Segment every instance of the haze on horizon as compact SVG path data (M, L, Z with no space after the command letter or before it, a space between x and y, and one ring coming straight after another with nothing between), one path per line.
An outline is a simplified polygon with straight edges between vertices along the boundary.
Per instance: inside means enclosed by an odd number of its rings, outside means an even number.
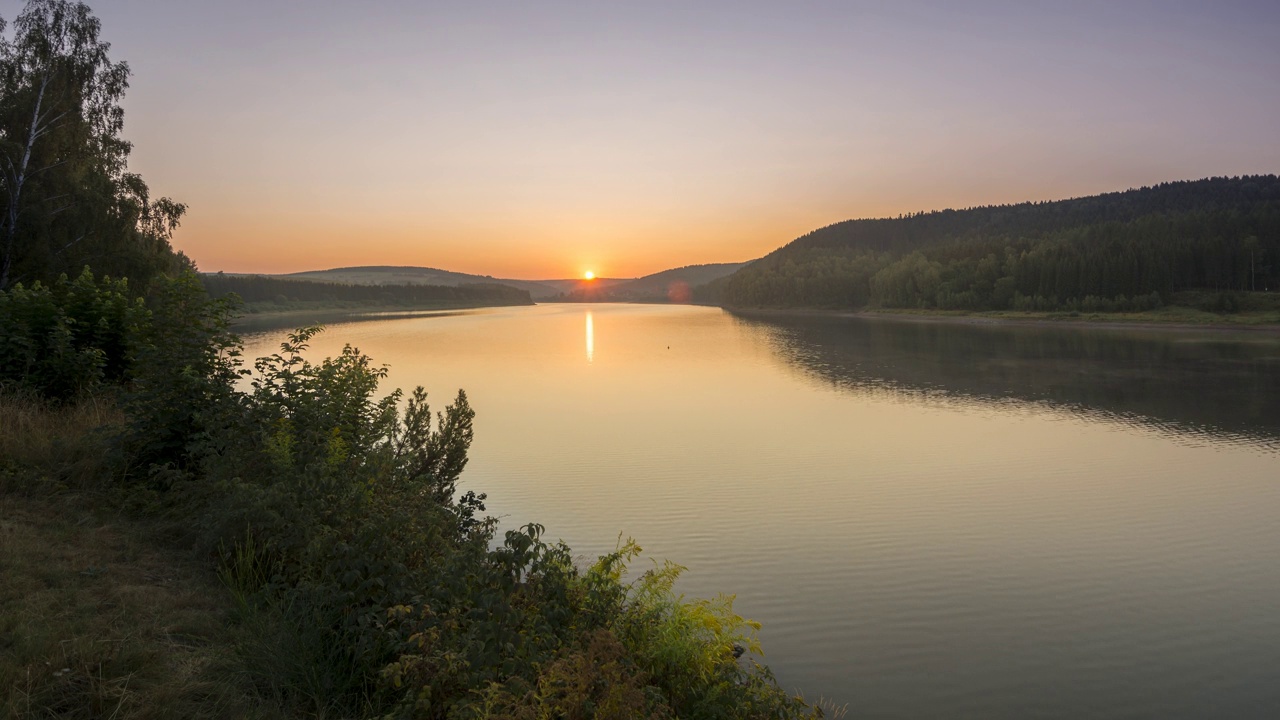
M298 2L94 0L113 58L130 62L134 75L126 103L126 136L136 144L130 165L158 192L191 205L173 243L206 271L287 272L350 265L418 265L506 277L638 276L675 266L756 258L812 229L838 221L945 208L1080 196L1179 179L1275 172L1280 168L1280 6L1270 2L978 3L962 8L943 3L723 2L638 4L386 1L373 6L348 0ZM0 15L11 20L21 7L19 0L0 0Z

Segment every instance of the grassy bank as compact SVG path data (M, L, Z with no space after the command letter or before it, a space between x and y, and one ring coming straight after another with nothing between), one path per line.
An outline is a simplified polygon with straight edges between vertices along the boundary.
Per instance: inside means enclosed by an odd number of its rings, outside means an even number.
M887 309L875 311L884 314L903 314L950 317L975 317L1008 320L1025 320L1108 323L1243 327L1280 325L1280 293L1252 292L1184 291L1171 295L1168 304L1141 311L1118 311L1058 310L1046 311L1014 310L960 311Z
M992 322L1111 327L1142 327L1166 329L1280 331L1280 293L1261 292L1251 293L1224 293L1205 291L1188 291L1174 294L1168 304L1141 311L1116 311L1072 309L1032 310L983 310L881 307L852 310L805 308L729 308L734 311L749 314L817 314L965 323Z
M890 316L947 319L961 319L968 318L1016 322L1023 321L1052 323L1157 326L1173 329L1177 327L1243 329L1251 328L1280 330L1280 311L1246 311L1229 314L1215 313L1189 307L1172 306L1144 312L1089 313L1072 311L1024 311L1002 310L985 311L884 309L864 311L858 314L870 316Z
M1280 292L1260 292L1196 290L1177 292L1163 298L1158 295L1141 298L1142 302L1117 302L1092 297L1063 304L1048 303L1039 307L950 308L927 305L916 307L889 304L850 306L831 305L823 306L783 305L746 306L722 305L734 311L760 313L785 313L854 314L873 316L899 316L929 318L977 318L995 320L1053 322L1106 323L1239 327L1280 325Z
M166 541L164 524L121 511L120 496L112 491L103 463L106 436L124 419L108 398L91 398L60 408L29 399L0 395L0 578L0 716L12 718L62 718L279 717L270 698L261 695L239 658L245 635L233 621L234 601L209 564Z
M5 696L0 715L13 718L80 718L271 717L236 662L238 631L228 624L233 602L210 568L157 541L151 529L102 508L99 496L67 494L37 496L7 493L0 497L0 567L5 581L0 591L0 695Z

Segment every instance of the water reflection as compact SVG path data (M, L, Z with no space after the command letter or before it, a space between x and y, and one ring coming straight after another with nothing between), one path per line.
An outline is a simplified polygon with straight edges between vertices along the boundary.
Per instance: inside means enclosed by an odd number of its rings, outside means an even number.
M1047 405L1092 422L1101 420L1152 428L1186 442L1242 442L1280 449L1280 338L1268 333L1178 332L1096 328L939 323L845 317L761 317L738 314L736 321L764 335L772 350L803 375L855 392L935 403L1026 404Z
M506 308L463 315L338 324L314 340L314 358L337 354L349 342L392 368L388 387L425 385L439 403L464 387L479 416L463 487L488 493L487 508L507 529L537 521L587 559L615 549L621 532L640 541L649 556L689 566L679 590L692 596L736 593L735 611L763 622L767 660L786 688L850 703L849 717L1280 717L1280 687L1273 677L1280 664L1280 573L1274 572L1280 548L1280 455L1268 450L1280 436L1280 348L1274 339L1054 328L921 325L832 318L736 319L712 307L604 304ZM278 333L252 339L249 357L276 351ZM595 318L607 326L607 350L594 357Z

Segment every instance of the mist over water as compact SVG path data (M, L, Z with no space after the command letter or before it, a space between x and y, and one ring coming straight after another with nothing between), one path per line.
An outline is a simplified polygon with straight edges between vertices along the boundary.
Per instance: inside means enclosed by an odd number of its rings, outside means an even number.
M587 557L613 549L621 534L636 538L649 555L689 566L680 588L692 595L737 594L736 610L764 623L765 659L786 687L848 703L851 717L1134 717L1268 716L1280 713L1280 532L1280 344L1270 335L929 324L842 318L758 318L687 306L551 305L335 324L312 343L317 357L351 343L392 369L387 387L425 385L438 408L464 387L477 413L475 442L463 487L489 493L488 508L509 528L534 521ZM250 356L274 351L282 332L264 331L248 337Z

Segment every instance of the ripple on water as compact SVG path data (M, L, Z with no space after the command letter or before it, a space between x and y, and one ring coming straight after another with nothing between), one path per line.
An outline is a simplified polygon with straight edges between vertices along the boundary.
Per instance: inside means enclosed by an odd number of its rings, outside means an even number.
M592 357L586 358L582 307L505 309L472 316L383 321L335 328L314 343L317 352L333 353L348 339L390 367L398 385L424 384L438 398L465 386L478 412L477 440L463 485L489 493L489 507L508 527L535 519L587 557L614 549L620 530L655 556L689 566L679 588L693 595L736 592L738 612L763 622L767 659L784 686L850 703L850 717L1280 717L1280 572L1280 382L1275 349L1262 344L1188 343L1150 335L816 320L748 321L708 308L592 306ZM277 342L260 336L251 353Z

